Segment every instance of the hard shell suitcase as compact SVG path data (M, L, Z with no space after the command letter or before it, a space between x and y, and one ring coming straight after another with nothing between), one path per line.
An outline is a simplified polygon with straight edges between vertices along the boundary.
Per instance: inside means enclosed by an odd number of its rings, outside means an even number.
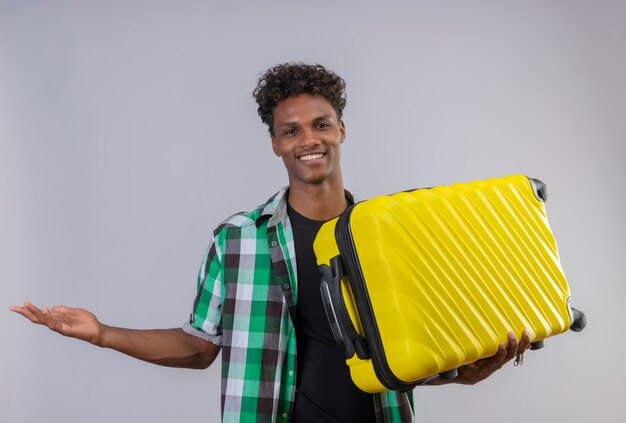
M374 393L389 390L406 390L436 377L450 378L455 376L458 367L495 354L509 331L528 330L533 348L541 348L544 339L569 330L581 331L586 323L585 314L569 306L570 292L560 264L556 243L547 221L544 204L548 190L542 182L520 175L403 192L357 203L349 208L339 217L324 224L316 237L314 249L322 275L321 292L328 319L337 341L344 344L347 362L354 382L363 391Z

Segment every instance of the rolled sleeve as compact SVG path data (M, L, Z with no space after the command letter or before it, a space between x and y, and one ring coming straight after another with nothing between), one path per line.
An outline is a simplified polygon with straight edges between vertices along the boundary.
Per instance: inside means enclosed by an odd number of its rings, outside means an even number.
M188 321L184 324L182 329L189 334L209 341L217 345L221 345L222 341L222 315L223 293L222 271L221 254L213 236L212 237L198 274L197 292L192 311Z

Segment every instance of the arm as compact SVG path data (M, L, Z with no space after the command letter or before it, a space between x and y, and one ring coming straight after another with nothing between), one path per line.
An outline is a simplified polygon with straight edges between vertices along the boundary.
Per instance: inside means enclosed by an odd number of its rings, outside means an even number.
M185 333L182 329L176 328L172 329L138 330L113 327L100 323L92 313L84 309L61 306L56 306L51 309L46 308L40 309L29 303L25 303L23 307L13 305L10 310L22 315L34 323L43 325L54 331L66 336L82 340L104 348L110 348L141 360L164 366L190 368L207 368L214 360L220 351L220 347L210 342Z
M84 309L61 306L40 309L28 302L21 306L11 306L10 310L20 314L34 323L43 325L65 336L76 338L104 348L110 348L141 360L164 366L190 368L206 368L214 361L220 350L219 346L207 340L189 334L178 328L170 329L140 330L112 327L100 323L94 314ZM221 264L213 236L198 275L198 292L193 312L196 313L195 307L200 303L209 304L210 312L206 315L196 316L197 320L217 329L221 322L221 294L223 290L220 282Z
M437 378L427 383L429 385L439 385L453 383L473 385L485 379L495 372L512 359L524 353L530 346L530 338L528 333L525 329L522 333L521 341L518 343L513 331L508 333L508 347L504 343L500 343L498 351L494 356L479 360L473 363L463 366L458 369L458 376L451 380L444 380Z

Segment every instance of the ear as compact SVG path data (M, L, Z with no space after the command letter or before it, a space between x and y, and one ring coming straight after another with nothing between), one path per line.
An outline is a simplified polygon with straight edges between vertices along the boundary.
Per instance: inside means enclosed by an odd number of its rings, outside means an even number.
M271 139L272 149L274 153L277 157L280 157L281 155L279 150L277 144L276 138L273 136L271 136Z
M340 123L339 127L341 135L341 142L342 144L345 140L346 136L346 129L343 119Z

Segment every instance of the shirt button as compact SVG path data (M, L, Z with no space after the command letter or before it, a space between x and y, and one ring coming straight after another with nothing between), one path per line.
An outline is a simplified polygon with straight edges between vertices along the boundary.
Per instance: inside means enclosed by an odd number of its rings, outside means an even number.
M290 285L288 284L284 284L284 289L288 290L290 287Z
M293 376L294 372L292 371L290 371L288 372L289 376Z
M271 243L271 247L272 245L273 247L277 245L277 242L276 241L272 241Z
M286 419L288 417L287 413L282 413L282 417Z

